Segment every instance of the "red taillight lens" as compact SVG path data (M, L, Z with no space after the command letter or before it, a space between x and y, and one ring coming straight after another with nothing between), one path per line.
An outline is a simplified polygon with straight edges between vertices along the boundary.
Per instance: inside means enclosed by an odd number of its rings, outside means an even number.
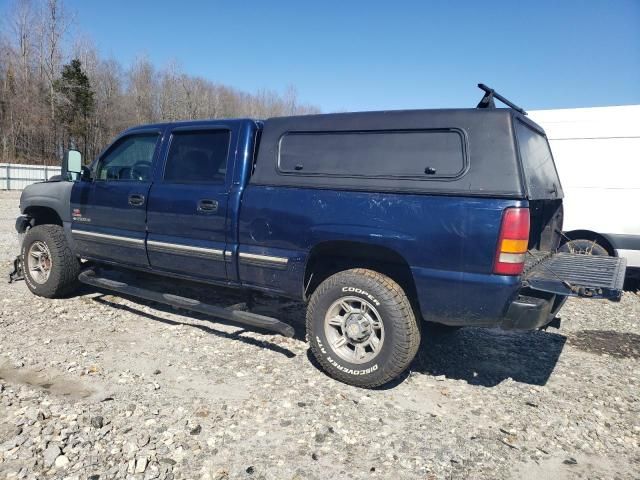
M520 275L523 271L529 236L530 226L529 208L507 208L503 213L502 222L498 242L494 266L494 273L504 275Z

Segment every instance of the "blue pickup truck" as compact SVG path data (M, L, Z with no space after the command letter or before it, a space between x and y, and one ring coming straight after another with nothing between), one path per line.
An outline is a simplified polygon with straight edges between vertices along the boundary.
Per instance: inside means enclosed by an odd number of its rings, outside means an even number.
M562 189L545 134L521 109L483 85L485 95L477 108L328 114L279 118L190 121L139 126L125 131L89 165L83 167L79 153L71 150L65 159L62 179L31 185L22 194L16 228L25 235L21 252L25 281L34 294L51 298L70 294L79 282L192 310L291 336L293 328L277 319L240 309L228 309L113 278L114 270L141 270L172 279L200 281L204 287L220 285L307 302L306 328L311 349L321 366L334 378L357 386L374 387L390 381L407 368L419 349L423 320L452 327L469 326L533 329L557 322L556 315L568 296L620 299L625 270L624 259L558 253L562 228ZM504 102L510 108L495 108L494 97Z

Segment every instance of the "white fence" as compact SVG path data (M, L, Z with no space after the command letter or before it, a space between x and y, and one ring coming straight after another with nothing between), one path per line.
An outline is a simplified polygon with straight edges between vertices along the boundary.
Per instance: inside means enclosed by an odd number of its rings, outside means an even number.
M0 189L5 190L21 190L33 183L47 180L53 176L61 173L61 166L50 166L32 165L18 164L0 163Z

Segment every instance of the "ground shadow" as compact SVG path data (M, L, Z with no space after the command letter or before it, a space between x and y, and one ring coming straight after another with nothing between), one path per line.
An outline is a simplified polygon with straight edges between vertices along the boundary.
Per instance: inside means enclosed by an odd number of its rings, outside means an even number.
M423 330L423 339L419 353L411 366L411 371L423 373L435 376L443 375L448 378L463 380L472 385L492 387L509 378L519 382L535 385L545 385L553 371L566 342L566 336L546 331L505 331L497 329L465 328L450 332L444 332L428 327Z
M174 280L143 272L107 270L105 275L109 278L127 283L136 286L142 285L146 288L160 292L195 299L201 302L225 308L245 304L249 301L249 292L241 289L218 286L186 280ZM251 295L252 306L249 311L262 315L274 317L294 327L294 339L305 341L304 306L298 302L286 301L253 291ZM177 311L174 307L164 304L146 300L130 295L82 284L80 288L71 296L83 296L98 292L104 292L115 297L127 298L136 303L149 306L157 310L171 313ZM261 333L274 333L262 329L184 309L178 309L184 314L195 319L237 326Z
M496 329L466 328L448 332L425 325L422 332L422 340L419 352L409 368L395 379L375 389L380 390L392 389L406 380L411 374L418 373L434 376L444 376L449 379L463 380L472 385L492 387L509 378L515 381L533 385L545 385L554 370L567 339L564 335L543 331L504 331ZM310 349L306 352L308 359L317 369L323 371Z
M567 339L562 335L545 331L505 331L497 329L464 328L451 333L424 326L420 350L409 370L395 380L381 388L393 388L404 381L408 375L412 372L463 380L473 385L494 386L509 378L519 382L535 385L545 385L553 371ZM226 307L247 300L241 291L191 282L171 282L144 274L137 274L125 280L129 282L144 282L147 287L156 289ZM233 339L283 354L290 358L296 356L293 352L272 342L257 339L243 335L247 330L230 333L197 323L179 322L148 313L140 309L109 300L103 295L93 299L100 303L170 325L185 325L225 338ZM304 305L295 302L283 303L277 299L257 294L254 298L255 302L252 311L277 318L293 326L296 339L305 341ZM150 306L157 310L174 314L176 309L170 306L124 295L117 294L138 304ZM189 317L199 320L241 326L225 320L214 319L200 313L183 311ZM308 358L317 369L322 370L309 351ZM101 289L85 288L82 293L96 292ZM259 331L251 326L250 331Z
M553 371L566 341L566 336L542 331L508 332L495 329L466 328L453 332L445 332L427 327L423 331L423 336L420 350L409 368L393 380L375 389L378 390L390 390L404 382L411 374L416 373L434 376L444 376L449 379L463 380L472 385L492 387L509 378L515 381L535 385L545 385ZM309 348L306 355L313 366L322 372L322 368L313 355Z
M534 385L545 385L554 369L566 341L566 336L542 331L510 332L493 329L467 328L450 333L444 333L439 331L431 332L429 328L425 328L420 349L410 368L397 378L378 388L385 390L394 388L403 382L412 373L421 373L434 376L443 375L447 378L463 380L470 384L491 387L497 385L506 379L511 378L516 381ZM236 340L261 348L265 348L292 358L296 355L289 349L265 340L260 340L242 335L248 330L230 333L201 324L175 321L149 313L137 308L111 301L101 295L92 299L96 302L169 325L184 325L224 338ZM131 301L151 306L155 309L169 313L176 313L172 307L146 301L133 297ZM199 320L234 325L224 320L217 321L195 312L184 312L191 318ZM312 365L321 372L322 368L308 349L307 356ZM296 332L305 326L298 323ZM283 315L275 315L284 321Z
M92 298L93 301L109 307L137 315L141 316L147 319L174 326L181 325L198 329L212 335L228 339L236 340L256 347L263 348L282 354L289 358L293 358L297 355L289 349L265 340L260 340L250 337L242 336L247 330L243 329L232 333L227 332L210 327L206 325L176 321L161 317L130 306L114 302L106 299L104 295ZM148 302L154 309L170 313L175 313L175 310L170 307L160 304ZM210 322L214 321L209 317L193 312L188 312L189 317L196 319ZM215 323L220 323L239 326L230 322L221 320ZM132 301L139 302L143 301L133 296Z

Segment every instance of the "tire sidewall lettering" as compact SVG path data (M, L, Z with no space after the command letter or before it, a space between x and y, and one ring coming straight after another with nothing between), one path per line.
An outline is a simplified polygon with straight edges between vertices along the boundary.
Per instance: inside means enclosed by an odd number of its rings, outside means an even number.
M370 374L378 370L378 365L377 363L365 369L353 369L343 366L334 360L331 356L327 356L326 360L341 372L356 376Z
M342 288L342 293L353 293L361 295L375 304L375 306L380 306L381 302L377 300L374 296L365 290L357 287L346 286Z
M316 342L321 352L327 357L325 357L327 361L340 371L348 374L355 375L364 375L369 374L375 372L379 368L377 363L365 369L356 369L345 367L336 361L329 355L327 355L327 351L324 346L319 336L316 336Z

